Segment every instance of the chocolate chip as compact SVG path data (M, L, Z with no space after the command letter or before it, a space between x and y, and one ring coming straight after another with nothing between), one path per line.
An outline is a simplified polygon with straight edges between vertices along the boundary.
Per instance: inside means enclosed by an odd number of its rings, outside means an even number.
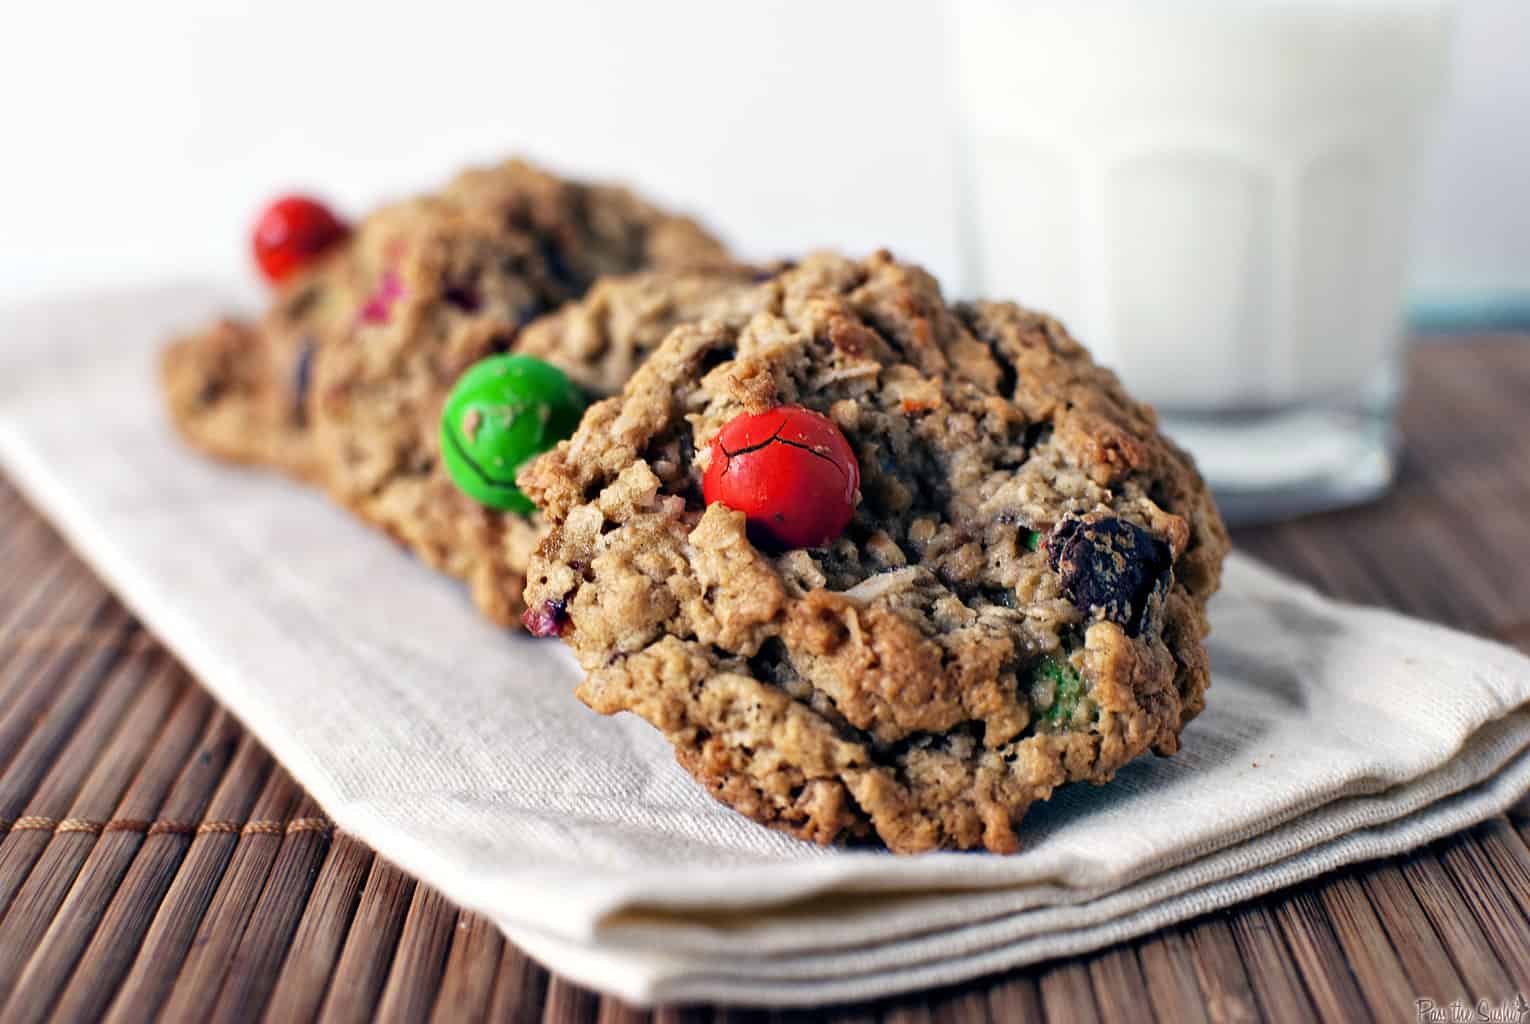
M1135 636L1140 631L1147 608L1154 594L1169 587L1173 559L1167 544L1143 528L1114 516L1091 520L1070 519L1059 522L1046 543L1048 562L1061 578L1062 589L1075 606L1088 613L1098 608L1106 618L1124 626L1128 635Z
M1022 439L1023 447L1029 452L1050 438L1053 432L1053 425L1048 421L1040 421L1026 425Z
M473 284L449 286L443 292L443 299L450 305L466 313L475 313L480 309L482 302L481 296L477 289Z
M576 273L570 266L566 258L562 247L556 239L544 236L540 242L539 247L546 272L551 281L561 290L567 291L576 295L584 290L583 276Z
M312 365L316 342L311 334L303 337L293 370L291 415L295 424L300 427L306 426L306 399L311 385Z
M522 623L532 635L543 638L561 635L568 622L567 607L566 601L561 599L550 599L533 608L529 608L522 614Z

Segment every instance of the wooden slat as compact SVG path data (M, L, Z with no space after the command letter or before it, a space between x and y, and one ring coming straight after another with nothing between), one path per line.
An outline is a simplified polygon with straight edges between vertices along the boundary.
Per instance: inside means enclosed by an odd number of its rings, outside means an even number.
M430 1015L446 964L457 916L455 908L434 889L424 886L416 886L391 967L377 1010L379 1018L391 1021L427 1021Z
M1267 1020L1314 1019L1315 1010L1297 966L1299 962L1292 954L1270 905L1261 901L1230 917L1228 924L1258 1006Z
M1040 989L1032 972L1014 972L1010 976L997 979L988 987L987 996L989 1017L996 1022L1019 1021L1038 1021L1044 1019Z
M306 829L286 832L258 896L247 913L247 920L208 1019L214 1021L247 1021L257 1016L268 998L330 843L329 831ZM293 821L310 821L321 817L321 809L308 796L302 797ZM165 1015L174 1019L175 996L200 1003L201 998L179 982Z
M64 747L81 726L81 722L95 703L111 667L122 656L123 648L111 647L89 652L85 659L59 658L49 665L49 675L59 682L39 716L35 719L5 771L4 779L8 790L0 815L9 821L17 816L15 812L36 793ZM116 608L106 613L114 629L120 632L126 628L126 615ZM82 756L79 771L88 767L90 761L80 752L75 756Z
M1259 1019L1257 1005L1247 970L1241 958L1225 915L1219 914L1203 920L1187 929L1195 961L1197 977L1210 1019L1217 1024L1236 1024Z
M1295 893L1276 902L1275 915L1320 1020L1358 1020L1367 1017L1366 1003L1361 997L1350 970L1314 893L1310 890Z
M50 975L57 969L49 964L49 951L56 946L63 952L87 935L142 840L141 832L126 830L97 835L83 831L62 832L54 835L0 922L0 949L14 954L0 957L0 998L27 1002L37 1012L39 1003L51 1002ZM211 701L201 690L186 688L149 754L109 818L130 821L154 820L166 793L185 764L212 709ZM38 988L27 991L17 985L24 969L34 971ZM81 820L102 820L83 816Z
M17 652L0 673L0 687L19 690L19 699L10 704L0 722L0 765L9 769L40 722L48 721L47 711L53 709L67 720L78 712L91 693L89 676L73 675L74 685L61 703L57 685L81 653L78 648L16 647ZM104 615L123 616L110 599L82 569L70 574L71 579L41 624L42 629L56 628L58 623L79 616L93 621ZM40 773L42 768L22 765L20 769Z
M117 993L109 1019L123 1023L150 1018L166 1000L179 972L220 978L233 943L242 932L242 909L258 890L279 842L279 835L219 831L197 834L143 942L135 963ZM273 772L269 756L247 735L208 810L207 817L216 821L282 821L297 796L297 788L281 771Z
M988 1024L992 1020L984 986L964 986L960 988L934 993L929 997L928 1006L932 1019L947 1024ZM848 1020L854 1020L856 1015L853 1011L848 1014L838 1015L837 1024L844 1024ZM603 999L603 1006L612 1001Z
M112 672L112 681L103 687L107 694L17 814L7 817L60 821L67 818L90 821L107 819L143 760L172 707L190 681L162 652L144 648L134 651ZM54 834L47 828L13 829L0 838L0 918L4 915ZM115 691L123 692L133 702L125 714L119 714Z
M291 1020L308 1020L316 1016L322 1004L373 861L373 855L368 848L345 835L337 835L320 872L268 1005L266 1019L274 1024Z
M1440 1006L1468 995L1466 982L1457 971L1439 934L1432 925L1400 869L1393 862L1385 862L1366 871L1359 879L1372 908L1376 913L1410 981L1411 992L1419 997L1434 998Z
M1095 1001L1087 967L1082 961L1076 959L1061 962L1043 971L1039 978L1039 989L1043 1011L1048 1018L1059 1019L1065 1016L1069 1019L1081 1022L1100 1020L1100 1011Z
M496 928L481 916L461 911L441 984L437 993L432 1019L437 1024L445 1024L462 1019L479 1019L487 1014L493 993L495 976L504 942Z
M715 1020L715 1015L704 1008L692 1006L670 1006L655 1007L652 1017L654 1024L702 1024ZM492 1009L488 1019L494 1020L509 1019L495 1014ZM870 1024L880 1018L872 1014L862 1024ZM536 1017L531 1019L540 1019L540 1008L538 1007ZM518 1022L524 1020L525 1016L519 1016Z
M597 996L557 976L553 976L548 986L541 1021L545 1024L594 1024L598 1013L599 1000Z
M375 857L319 1019L327 1024L339 1024L370 1019L374 1012L398 941L415 884L411 878L380 858Z
M1485 857L1492 866L1505 891L1513 900L1521 920L1530 920L1530 848L1515 830L1513 825L1506 817L1498 817L1487 822L1476 831Z
M1493 867L1474 833L1469 832L1436 845L1442 866L1455 885L1456 893L1469 909L1515 987L1523 987L1530 978L1530 933L1525 926L1526 920L1513 895Z
M16 982L15 990L5 1007L5 1018L14 1021L43 1020L61 990L94 931L103 918L126 875L131 885L150 885L160 877L159 861L176 853L164 853L165 846L158 840L172 838L166 834L150 835L136 828L104 832ZM163 801L142 801L142 814L127 814L119 807L118 820L145 822L160 820L175 822L198 821L213 787L238 741L238 726L226 712L214 711L195 747L179 760L181 769ZM150 846L145 877L129 875L146 840ZM134 794L131 790L123 806L133 806Z
M542 1006L545 1000L549 979L546 971L519 950L507 943L503 948L490 1007L490 1020L508 1021L514 1024L532 1024L542 1019Z
M1433 855L1427 853L1402 862L1403 873L1425 913L1444 941L1445 948L1462 976L1470 993L1507 992L1510 986L1508 977L1478 922L1473 917L1470 908L1457 900L1454 888L1443 868Z
M1087 963L1096 1001L1104 1020L1120 1020L1142 1013L1152 1006L1145 978L1135 950L1129 946L1111 948L1091 958Z
M631 1006L615 998L599 998L596 1024L650 1024L653 1014L648 1010ZM781 1018L785 1021L785 1014Z
M192 886L198 877L220 874L237 834L207 834L179 830L150 832L82 955L69 984L58 1002L57 1015L66 1020L100 1019L142 947L164 897L174 882ZM190 826L201 821L244 822L270 766L270 758L258 744L227 717L223 722L230 740L238 744L218 779L208 770L181 806L168 805L161 817ZM189 926L195 921L196 900L187 905L176 904L172 909L174 919ZM182 859L200 839L198 862L183 871ZM158 953L158 942L146 953Z
M37 520L36 530L45 540L33 548L21 548L7 563L8 572L0 577L0 597L4 598L4 611L0 618L0 665L8 670L11 662L27 650L25 646L14 642L18 637L47 625L48 615L57 613L57 603L72 590L82 588L81 593L89 595L92 578L88 570L70 556L60 540ZM16 675L11 675L6 688L7 697L14 696Z
M35 692L31 684L46 685L51 677L37 671L13 671L11 666L33 649L18 640L38 630L35 617L46 612L51 602L81 579L82 593L89 593L89 574L61 549L44 563L34 558L22 557L18 566L7 561L8 572L0 575L0 764L8 764L15 748L13 728L4 725L19 713L24 716L30 712L16 710L22 700Z
M134 1020L136 1012L167 1003L175 1012L207 1015L283 839L280 834L256 833L237 836L230 849L227 837L212 835L202 837L205 851L198 860L201 870L188 877L184 890L176 895L181 911L167 916L157 934L151 934L152 948L164 959L162 965L145 961L124 986L124 997L113 1012L124 1020ZM297 786L280 770L270 773L249 817L257 821L282 820L298 795Z
M1360 883L1352 876L1340 875L1316 892L1347 964L1356 977L1358 985L1378 1020L1406 1019L1415 1009L1408 976L1387 932Z
M1138 942L1137 950L1155 1017L1162 1024L1177 1022L1184 1024L1208 1024L1210 1018L1197 981L1194 956L1181 929L1170 929Z

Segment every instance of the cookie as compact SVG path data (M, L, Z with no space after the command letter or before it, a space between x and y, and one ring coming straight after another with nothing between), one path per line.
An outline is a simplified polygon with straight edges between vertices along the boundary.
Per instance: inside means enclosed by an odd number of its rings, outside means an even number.
M674 318L699 313L713 290L726 291L749 281L754 271L724 264L724 249L695 223L653 208L621 188L567 182L520 161L462 173L442 191L382 208L359 224L347 243L279 289L268 313L256 323L223 321L168 348L162 358L162 381L172 419L191 442L223 459L274 466L326 488L337 501L395 537L432 565L468 581L479 606L496 621L514 624L519 619L520 569L538 536L536 524L525 517L482 507L458 491L440 465L439 420L446 393L464 370L485 356L514 348L522 334L533 340L538 356L561 367L597 395L619 387L642 352L656 344ZM600 276L645 271L646 275L610 285L586 318L558 317L555 311L584 294Z
M1068 781L1103 783L1142 752L1174 753L1184 724L1202 709L1208 679L1206 602L1217 586L1228 536L1191 459L1159 433L1152 409L1133 400L1054 319L1005 302L946 303L932 277L881 252L862 262L820 254L756 287L753 316L677 326L619 394L589 408L573 437L529 464L517 478L550 525L528 568L527 624L569 643L587 674L577 695L597 712L636 712L670 739L679 762L717 798L760 822L821 843L869 840L903 853L945 848L1015 851L1024 810ZM705 478L727 425L785 407L811 432L815 413L844 435L857 467L858 500L842 533L814 548L783 548L722 500L707 503ZM725 452L729 459L787 440L785 419L752 444ZM828 443L802 442L807 457L844 461Z
M198 333L173 341L161 354L160 378L171 420L184 438L209 454L227 461L277 468L299 478L317 480L317 466L310 441L308 403L315 354L321 342L351 314L342 284L342 263L332 259L278 291L268 311L256 322L223 318Z

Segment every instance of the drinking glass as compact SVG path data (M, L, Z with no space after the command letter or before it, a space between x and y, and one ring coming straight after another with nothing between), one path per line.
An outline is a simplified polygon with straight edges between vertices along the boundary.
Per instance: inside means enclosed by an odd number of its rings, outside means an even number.
M1270 518L1368 498L1392 479L1397 448L1394 414L1400 391L1403 287L1412 179L1445 83L1453 4L1444 0L1107 0L1075 2L963 0L950 5L964 139L962 194L967 281L980 295L1009 298L1056 313L1133 392L1157 407L1167 431L1192 451L1231 520Z

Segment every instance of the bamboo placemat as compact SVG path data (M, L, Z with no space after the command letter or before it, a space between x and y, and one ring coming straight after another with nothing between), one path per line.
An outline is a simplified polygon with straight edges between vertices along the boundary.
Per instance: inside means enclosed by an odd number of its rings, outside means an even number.
M1401 858L1345 870L1298 888L1104 951L883 1004L835 1008L826 1014L673 1008L639 1012L549 976L475 915L459 911L329 824L322 811L96 580L10 486L0 482L0 870L0 1019L250 1019L635 1021L811 1019L912 1021L1119 1020L1417 1020L1416 998L1501 1002L1530 989L1530 818L1516 813ZM1244 548L1338 596L1393 607L1530 647L1530 340L1499 338L1418 347L1406 415L1407 457L1397 490L1377 505L1239 534Z

